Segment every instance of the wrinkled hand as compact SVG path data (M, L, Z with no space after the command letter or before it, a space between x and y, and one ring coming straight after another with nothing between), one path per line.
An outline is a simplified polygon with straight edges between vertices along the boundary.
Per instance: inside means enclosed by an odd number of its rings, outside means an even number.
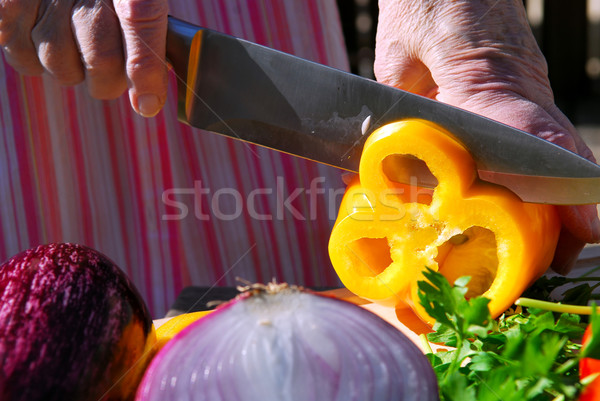
M165 47L168 9L167 0L0 0L0 42L7 61L18 71L27 75L37 75L47 72L61 84L70 86L84 82L93 98L110 99L118 97L128 88L132 107L142 115L151 116L157 113L165 102L167 87L167 67L165 63Z
M447 1L379 0L380 11L376 45L375 75L379 81L471 111L531 133L595 161L591 151L577 133L574 127L556 106L547 76L546 62L531 32L521 0L465 0ZM567 273L573 266L584 244L600 241L600 225L595 205L580 206L561 206L557 208L563 225L552 268L559 273Z

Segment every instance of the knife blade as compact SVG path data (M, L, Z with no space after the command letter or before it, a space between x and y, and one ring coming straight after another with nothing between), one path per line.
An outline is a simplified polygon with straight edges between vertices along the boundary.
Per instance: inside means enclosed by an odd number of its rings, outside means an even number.
M203 28L169 17L167 40L167 59L178 78L178 119L191 126L351 171L357 171L363 145L370 132L386 124L406 118L418 118L436 123L467 148L475 160L480 179L507 187L525 202L557 204L600 204L600 166L574 153L530 134L464 110L376 82L372 80L306 60L241 39ZM436 186L436 180L418 159L402 161L414 165L413 171L420 185Z

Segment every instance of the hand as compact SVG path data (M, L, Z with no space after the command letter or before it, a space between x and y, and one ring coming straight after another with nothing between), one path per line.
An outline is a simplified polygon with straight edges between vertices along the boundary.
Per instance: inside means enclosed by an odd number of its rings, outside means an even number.
M18 71L27 75L49 74L61 84L68 86L75 85L85 81L89 93L95 98L110 99L118 97L128 88L132 107L139 113L145 116L155 115L165 102L167 87L167 67L165 61L165 47L168 9L167 0L0 0L0 42L7 61Z
M376 45L375 73L379 81L471 111L531 133L577 153L595 162L593 154L577 133L574 127L555 105L547 74L546 62L531 32L521 0L467 0L447 1L379 0L380 11ZM557 207L563 225L552 267L558 273L567 273L573 266L584 244L600 241L600 223L595 205Z

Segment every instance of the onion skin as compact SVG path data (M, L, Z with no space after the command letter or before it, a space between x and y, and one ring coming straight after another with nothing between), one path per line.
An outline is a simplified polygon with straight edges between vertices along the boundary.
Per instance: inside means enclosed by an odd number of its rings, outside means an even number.
M124 400L133 398L144 368L143 358L153 342L154 334L151 317L140 295L122 271L105 256L89 248L73 244L50 244L31 249L16 255L0 267L0 400L5 401L27 401Z
M176 336L156 355L145 374L136 396L136 401L180 400L193 401L263 401L267 400L290 401L326 400L331 401L422 401L439 399L436 377L429 362L416 345L394 327L373 313L345 301L287 288L275 293L255 292L245 293L189 326Z

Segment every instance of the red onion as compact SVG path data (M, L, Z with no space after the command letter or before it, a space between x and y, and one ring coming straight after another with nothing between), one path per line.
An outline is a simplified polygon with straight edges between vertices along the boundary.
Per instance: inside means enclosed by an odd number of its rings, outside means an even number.
M145 374L137 393L136 401L190 400L233 401L283 401L312 400L367 401L438 400L437 382L431 365L416 345L394 327L376 315L353 304L329 297L321 296L284 285L271 285L244 293L182 331L157 354Z

